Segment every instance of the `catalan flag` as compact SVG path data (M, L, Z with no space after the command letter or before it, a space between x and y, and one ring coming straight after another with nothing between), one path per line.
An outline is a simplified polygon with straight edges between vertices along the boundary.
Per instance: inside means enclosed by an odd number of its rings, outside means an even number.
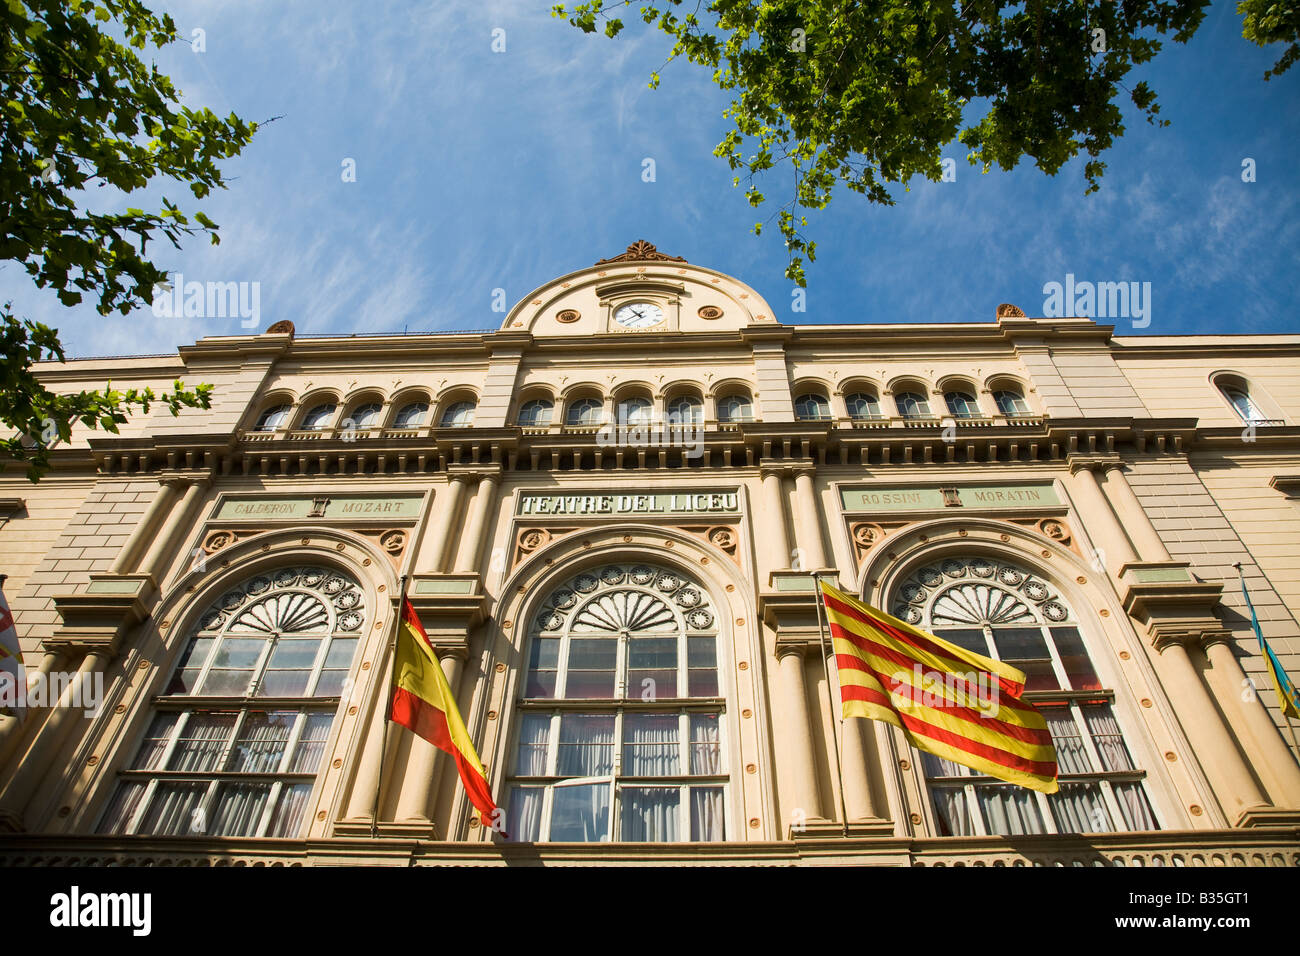
M996 778L1050 794L1058 790L1056 754L1046 722L1033 706L1019 699L1024 690L1025 674L1005 663L978 655L909 625L850 597L822 581L821 591L829 619L841 688L843 716L882 720L900 728L915 748Z
M1243 595L1251 614L1252 625L1263 654L1268 671L1284 715L1288 717L1300 717L1300 693L1285 671L1280 661L1264 637L1246 586L1244 575L1238 565Z
M3 593L3 584L6 576L0 574L0 714L18 716L21 712L21 702L26 692L26 675L14 620Z
M492 798L484 770L459 713L442 668L414 609L409 600L404 600L403 613L397 635L393 676L391 718L453 757L460 777L472 805L478 810L485 825L492 826L497 808Z

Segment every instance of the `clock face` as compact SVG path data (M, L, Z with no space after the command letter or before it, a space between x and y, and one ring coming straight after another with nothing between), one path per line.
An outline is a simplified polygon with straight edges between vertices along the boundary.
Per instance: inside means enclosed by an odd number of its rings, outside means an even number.
M616 322L627 328L648 328L661 322L664 317L662 309L657 305L646 302L636 302L624 305L615 312L614 318Z

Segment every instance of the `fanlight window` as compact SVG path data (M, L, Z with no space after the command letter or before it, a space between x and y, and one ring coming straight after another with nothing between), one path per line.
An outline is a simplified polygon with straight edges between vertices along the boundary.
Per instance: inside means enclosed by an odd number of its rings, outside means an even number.
M846 407L849 415L855 420L873 419L882 417L879 402L875 395L864 392L855 392L845 397Z
M921 393L906 391L896 394L895 399L899 414L906 419L928 418L932 415L927 399Z
M945 399L949 412L953 417L966 419L979 417L980 413L977 401L971 394L960 391L950 391L945 394Z
M278 428L282 427L290 411L290 404L280 404L267 409L260 415L254 427L254 431L273 431Z
M800 420L826 420L831 417L829 401L823 395L816 393L807 393L798 397L795 402L796 417Z
M361 405L354 409L344 422L345 427L349 426L354 429L365 429L377 426L382 409L382 404L372 402Z
M356 581L324 567L292 567L256 576L226 593L202 613L171 678L157 702L156 713L99 826L99 832L120 834L297 837L305 826L304 816L347 676L369 616Z
M918 569L894 591L893 615L977 653L1008 662L1027 675L1025 700L1032 703L1046 718L1057 752L1060 792L1049 796L994 780L958 764L926 754L919 754L929 788L938 836L1074 833L1159 829L1142 784L1146 775L1133 760L1113 711L1114 691L1102 686L1084 643L1081 625L1066 599L1045 579L1000 559L956 556Z
M703 422L703 406L700 400L692 396L684 396L673 400L668 406L670 424L699 424Z
M440 423L441 427L470 427L473 423L476 407L475 401L458 401L448 406L443 413Z
M407 403L398 412L393 421L393 428L418 428L423 424L429 409L428 403L423 401Z
M1001 413L1007 417L1011 417L1030 414L1028 404L1020 392L1010 389L994 390L993 397Z
M535 616L529 640L506 825L512 839L524 841L718 841L726 839L725 813L728 782L723 747L724 710L718 672L718 617L704 588L676 571L648 565L610 564L578 574L550 593ZM559 706L556 701L582 701Z
M649 424L651 417L651 403L648 399L637 397L618 402L618 424L633 425Z
M336 407L334 403L323 403L315 406L304 416L301 426L302 430L320 430L327 427L334 414Z
M518 418L518 424L522 427L545 427L550 425L553 411L553 405L551 401L544 399L535 399L526 403L521 407Z
M753 414L752 405L748 397L744 395L731 395L719 399L717 405L719 422L747 422L753 420Z
M600 424L603 411L603 405L599 400L592 398L581 398L570 404L566 414L566 424L572 426L592 426Z

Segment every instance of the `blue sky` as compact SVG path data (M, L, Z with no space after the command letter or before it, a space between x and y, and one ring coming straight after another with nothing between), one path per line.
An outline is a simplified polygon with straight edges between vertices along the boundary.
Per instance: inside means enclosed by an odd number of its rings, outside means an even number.
M820 255L808 270L807 313L793 314L784 248L774 227L752 236L755 214L712 149L728 127L721 114L727 102L702 69L683 62L667 67L660 90L648 90L647 79L665 60L668 39L633 23L617 40L585 35L549 14L549 2L366 2L220 0L152 4L172 14L183 35L205 30L205 53L178 43L157 57L191 103L257 120L279 115L227 169L231 187L199 206L221 225L221 245L192 239L181 252L158 244L156 263L191 280L260 282L262 325L290 318L301 334L496 328L503 316L492 310L493 289L503 288L511 305L548 280L620 252L636 238L754 285L785 323L990 321L1003 300L1042 315L1044 284L1073 273L1078 280L1151 282L1151 323L1144 332L1300 332L1294 305L1300 297L1300 67L1266 84L1261 76L1281 52L1247 43L1232 2L1216 3L1191 45L1172 44L1140 73L1157 91L1170 128L1155 129L1136 117L1110 154L1101 192L1085 197L1080 161L1050 179L1031 167L980 175L955 145L956 183L919 182L890 209L844 191L811 225ZM89 307L63 308L49 291L36 291L19 267L0 267L0 292L21 314L55 324L71 356L157 353L214 334L240 334L239 319L99 316ZM173 185L164 193L195 209L189 192ZM1256 182L1241 182L1245 157L1256 160ZM492 52L493 29L505 30L505 52ZM342 182L342 162L356 162L356 182ZM655 159L655 182L641 179L646 157ZM764 185L770 198L783 194L776 182Z

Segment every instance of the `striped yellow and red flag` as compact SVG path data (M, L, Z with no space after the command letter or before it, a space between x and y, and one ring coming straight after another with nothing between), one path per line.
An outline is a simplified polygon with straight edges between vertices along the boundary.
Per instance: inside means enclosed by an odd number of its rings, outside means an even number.
M460 777L471 803L479 812L485 825L492 826L497 808L492 798L486 775L457 708L451 691L437 657L411 603L405 599L396 643L390 718L453 757Z
M1008 664L982 656L920 630L855 599L822 581L821 592L829 619L841 688L843 716L882 720L899 727L915 748L999 779L1050 794L1058 791L1056 754L1045 719L1032 705L1021 700L1026 676Z

